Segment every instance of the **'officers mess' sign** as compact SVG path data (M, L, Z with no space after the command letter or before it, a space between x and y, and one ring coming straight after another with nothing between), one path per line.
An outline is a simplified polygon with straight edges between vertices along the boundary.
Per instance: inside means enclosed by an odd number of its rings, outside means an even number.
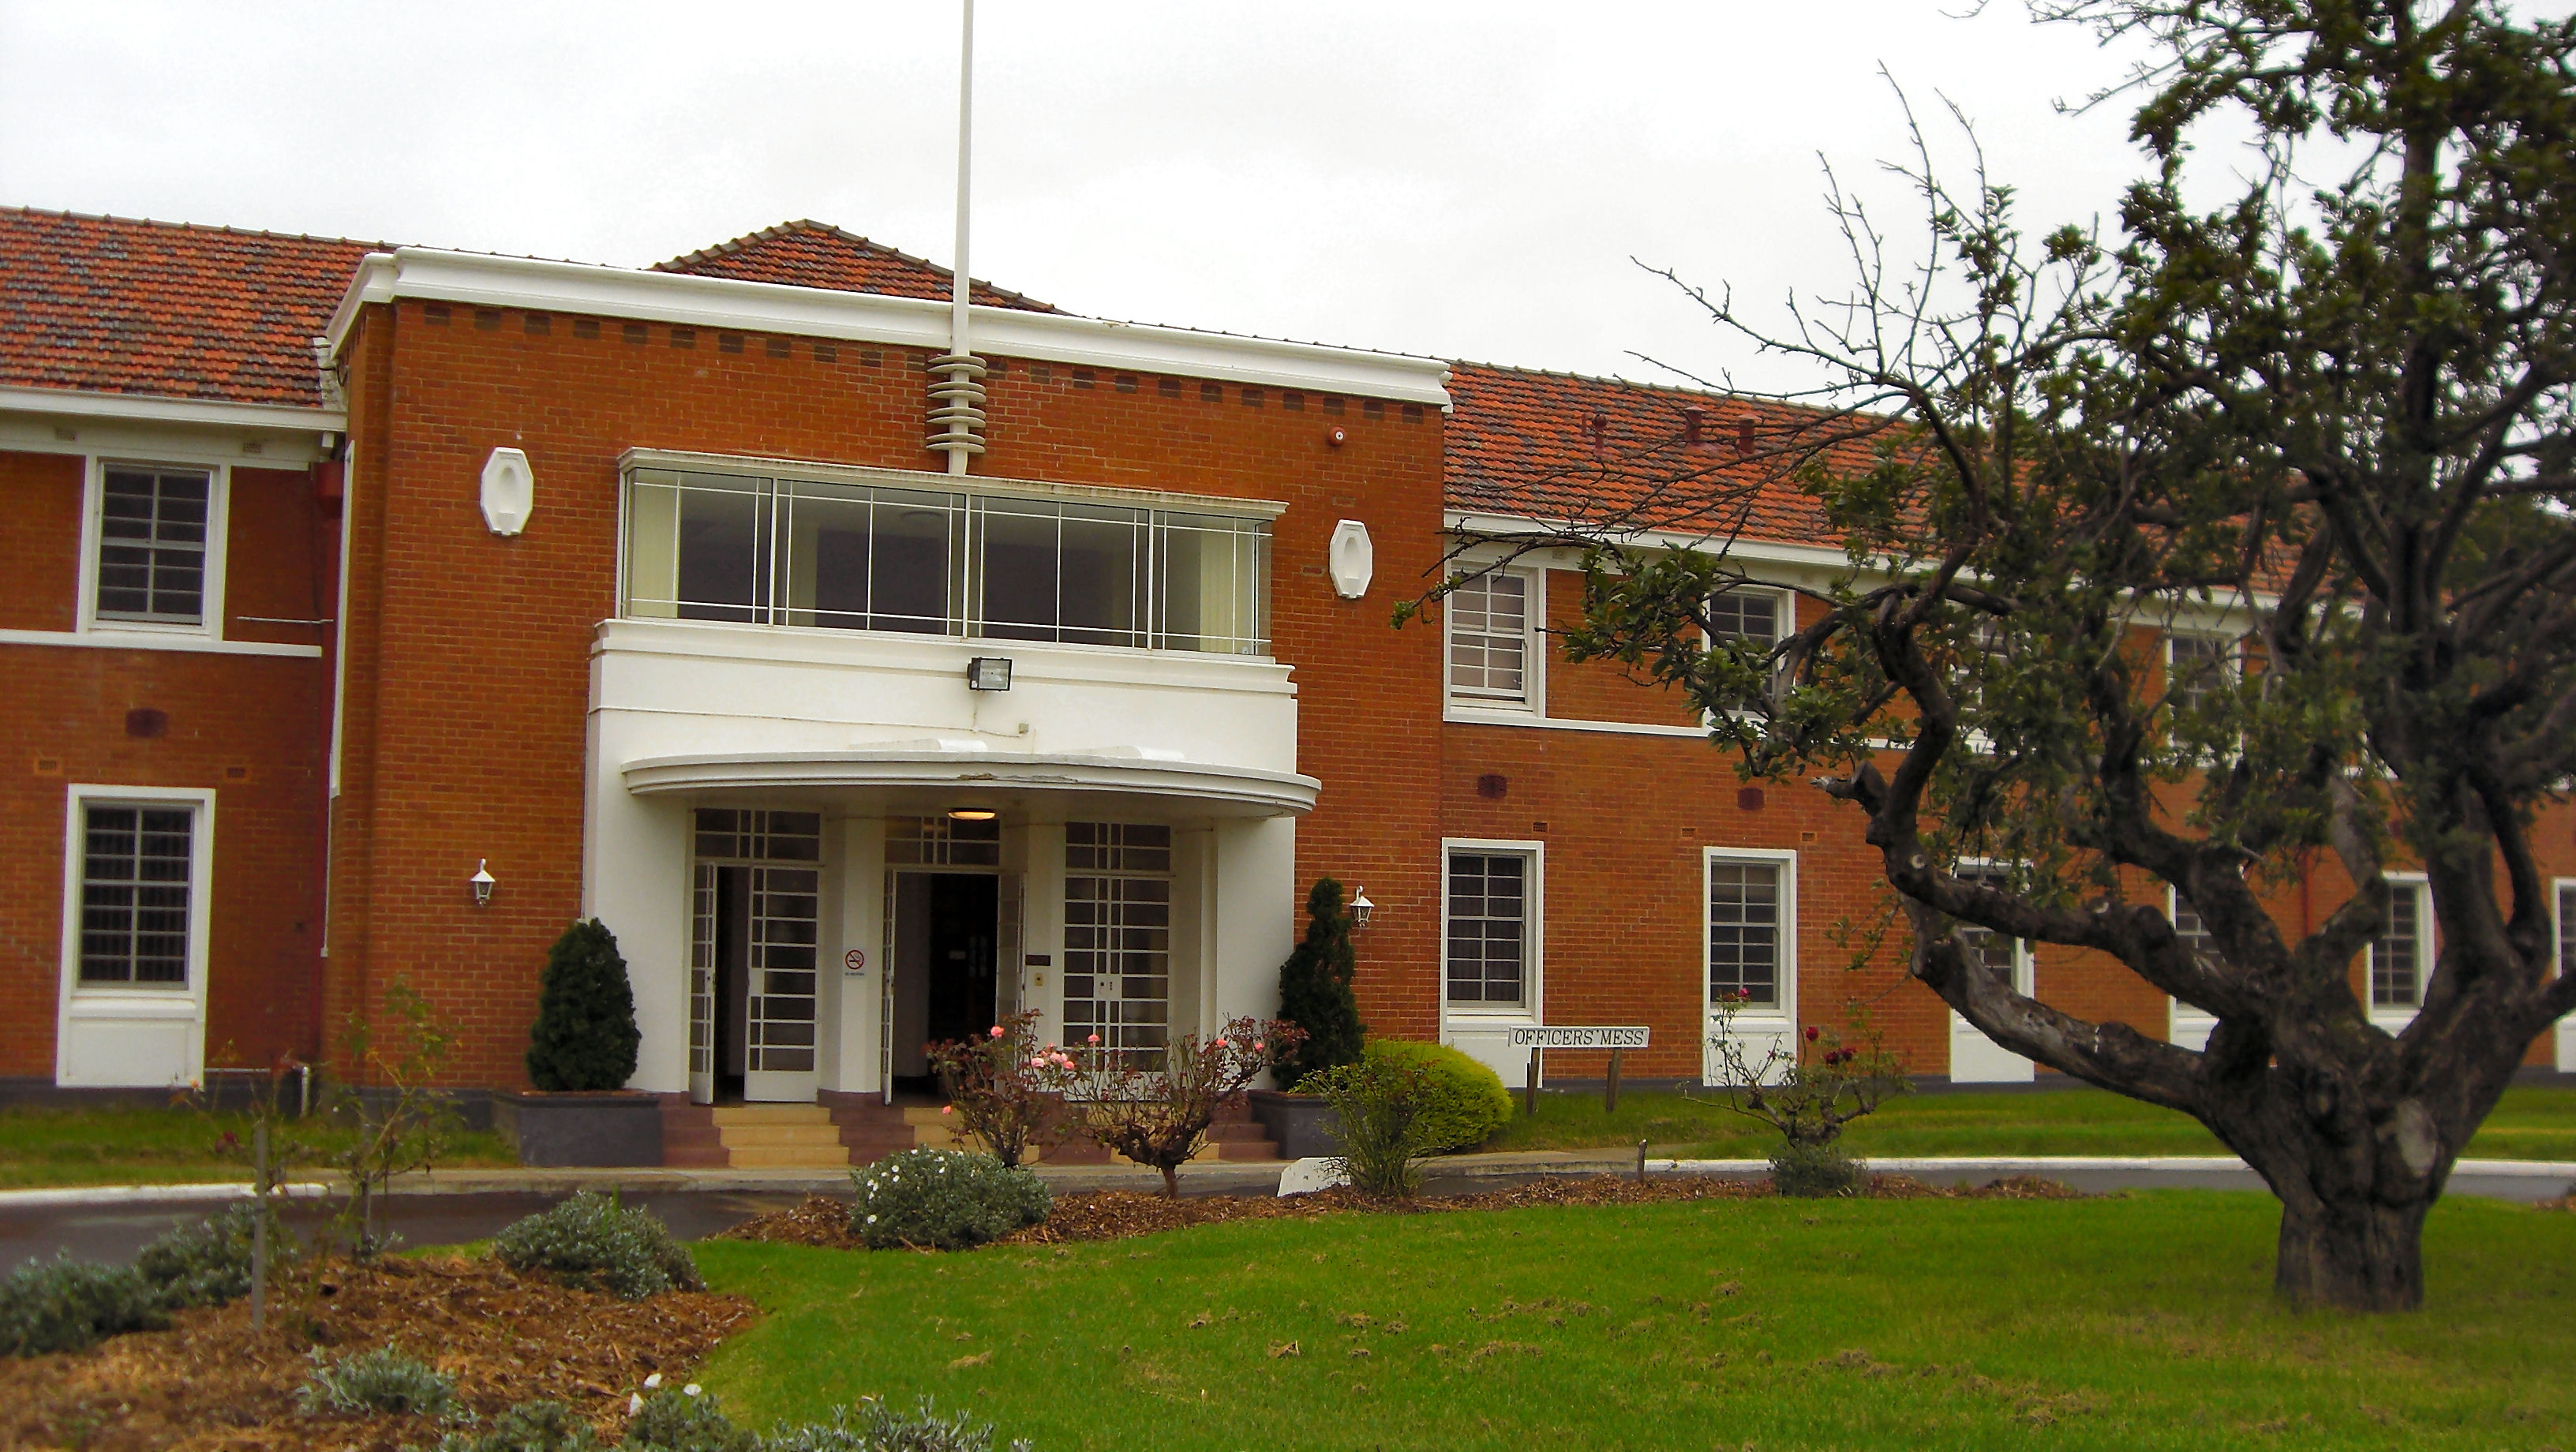
M1509 1028L1509 1047L1516 1049L1568 1049L1572 1050L1641 1049L1648 1047L1650 1028L1643 1026L1588 1026L1572 1027L1521 1026Z

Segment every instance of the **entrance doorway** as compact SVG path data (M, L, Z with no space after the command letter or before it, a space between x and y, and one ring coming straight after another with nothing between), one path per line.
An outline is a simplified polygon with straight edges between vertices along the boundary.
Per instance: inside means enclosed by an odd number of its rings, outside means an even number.
M1000 991L1001 879L990 873L902 872L894 878L894 970L889 981L893 997L893 1088L898 1092L936 1093L926 1050L929 1043L983 1036L1003 1010Z
M702 809L695 814L697 860L693 866L690 983L690 1086L692 1099L702 1104L735 1099L756 1102L812 1101L818 1088L817 1027L820 908L819 817L814 814Z

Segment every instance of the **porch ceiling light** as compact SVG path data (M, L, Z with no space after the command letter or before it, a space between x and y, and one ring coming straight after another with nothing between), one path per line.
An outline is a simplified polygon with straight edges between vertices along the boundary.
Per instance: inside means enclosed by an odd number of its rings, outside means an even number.
M979 691L1007 691L1011 689L1013 661L1006 657L976 657L970 659L967 678L969 689Z
M488 905L497 880L488 872L488 859L479 859L476 873L469 879L475 905L479 907Z
M1364 929L1369 925L1376 905L1365 895L1365 889L1362 887L1356 890L1349 907L1354 929Z
M946 816L954 821L980 822L993 820L998 814L995 809L971 806L960 806L947 809Z

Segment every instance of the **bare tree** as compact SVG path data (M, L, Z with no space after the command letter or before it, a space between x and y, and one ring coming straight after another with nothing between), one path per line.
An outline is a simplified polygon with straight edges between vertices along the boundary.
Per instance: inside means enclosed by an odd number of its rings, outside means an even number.
M2367 0L2039 0L2038 17L2154 44L2156 58L2091 105L2126 97L2152 173L2127 190L2114 243L2071 227L2034 241L2015 230L2011 193L1972 161L1959 188L1937 173L1920 126L1900 175L1923 206L1930 249L1902 266L1866 207L1836 186L1829 199L1859 271L1852 294L1763 332L1726 296L1691 292L1720 324L1832 376L1823 393L1775 396L1743 458L1690 470L1614 518L1565 521L1518 544L1587 548L1587 617L1566 646L1688 691L1754 779L1806 779L1858 809L1914 937L1908 970L1991 1039L2056 1070L2197 1117L2262 1174L2283 1203L2276 1287L2290 1301L2382 1310L2421 1304L2420 1228L2457 1157L2538 1035L2576 1004L2576 976L2554 977L2551 901L2532 832L2576 772L2576 355L2570 311L2576 23L2516 21L2493 6ZM1734 639L1711 606L1748 581L1729 548L1762 491L1801 497L1847 539L1850 566L1785 642ZM2098 953L2217 1021L2200 1053L2028 997L1979 952L1984 932ZM2354 993L2352 963L2391 923L2392 862L2426 874L2440 947L2410 1024L2388 1032ZM2251 118L2258 140L2225 205L2197 210L2184 196L2194 126L2225 112ZM2331 860L2354 888L2313 930L2292 932L2266 899ZM2181 620L2219 631L2222 647L2194 666L2167 670L2154 643ZM2165 908L2168 885L2206 928L2184 937ZM2322 184L2302 175L2312 154L2335 163Z

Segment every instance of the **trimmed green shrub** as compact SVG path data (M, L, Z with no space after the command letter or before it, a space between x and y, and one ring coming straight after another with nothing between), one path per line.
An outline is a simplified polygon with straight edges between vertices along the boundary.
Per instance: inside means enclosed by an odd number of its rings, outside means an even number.
M1831 1144L1806 1144L1785 1140L1769 1157L1774 1193L1784 1196L1810 1198L1846 1196L1858 1192L1864 1176L1859 1162Z
M253 1274L253 1253L257 1206L239 1201L214 1217L175 1228L142 1249L134 1265L161 1305L170 1309L224 1305L249 1293ZM272 1249L278 1248L283 1236L272 1236Z
M131 1331L158 1329L169 1324L152 1286L133 1268L72 1260L66 1253L49 1262L32 1260L0 1282L0 1354L31 1356L84 1349L107 1337Z
M951 1418L941 1418L930 1399L924 1396L913 1412L899 1415L874 1398L853 1407L836 1408L828 1421L775 1431L761 1441L761 1452L994 1452L994 1429L975 1422L963 1411ZM1008 1445L1007 1452L1031 1452L1031 1443L1017 1438Z
M1355 961L1351 920L1344 908L1342 886L1328 876L1317 881L1306 900L1310 921L1302 940L1282 966L1280 976L1281 1007L1278 1018L1302 1028L1307 1035L1276 1073L1282 1086L1295 1086L1307 1075L1359 1060L1365 1034L1353 988Z
M601 1091L621 1088L636 1069L640 1039L629 975L612 934L596 918L571 925L550 949L541 980L540 1004L525 1062L531 1082L543 1091Z
M1428 1111L1433 1098L1430 1072L1414 1058L1371 1052L1358 1061L1316 1073L1301 1087L1324 1096L1333 1108L1341 1152L1329 1160L1358 1191L1381 1198L1410 1199L1421 1187L1418 1160L1432 1150Z
M450 1432L439 1441L433 1452L607 1452L589 1424L563 1402L533 1401L515 1404L495 1418L491 1426L478 1434Z
M1492 1136L1513 1114L1513 1099L1493 1069L1457 1049L1435 1043L1381 1038L1369 1040L1365 1053L1371 1059L1386 1058L1419 1065L1426 1075L1427 1101L1422 1111L1423 1129L1429 1153L1471 1150Z
M856 1195L851 1227L870 1248L966 1249L1044 1221L1051 1209L1052 1195L1042 1181L1026 1168L1004 1167L993 1155L917 1147L894 1154L851 1172Z
M629 1452L761 1452L761 1438L734 1423L722 1410L716 1397L693 1383L681 1388L664 1387L650 1395L631 1419L621 1446Z
M467 1413L454 1396L454 1379L390 1345L371 1351L355 1353L332 1362L317 1348L308 1354L313 1367L307 1384L298 1390L299 1407L307 1414L344 1416L370 1414L419 1415L448 1420L461 1420Z
M642 1208L623 1208L614 1197L584 1191L504 1229L493 1241L492 1255L511 1270L546 1273L578 1289L604 1291L627 1300L641 1300L669 1289L704 1290L704 1284L691 1255L657 1216Z

